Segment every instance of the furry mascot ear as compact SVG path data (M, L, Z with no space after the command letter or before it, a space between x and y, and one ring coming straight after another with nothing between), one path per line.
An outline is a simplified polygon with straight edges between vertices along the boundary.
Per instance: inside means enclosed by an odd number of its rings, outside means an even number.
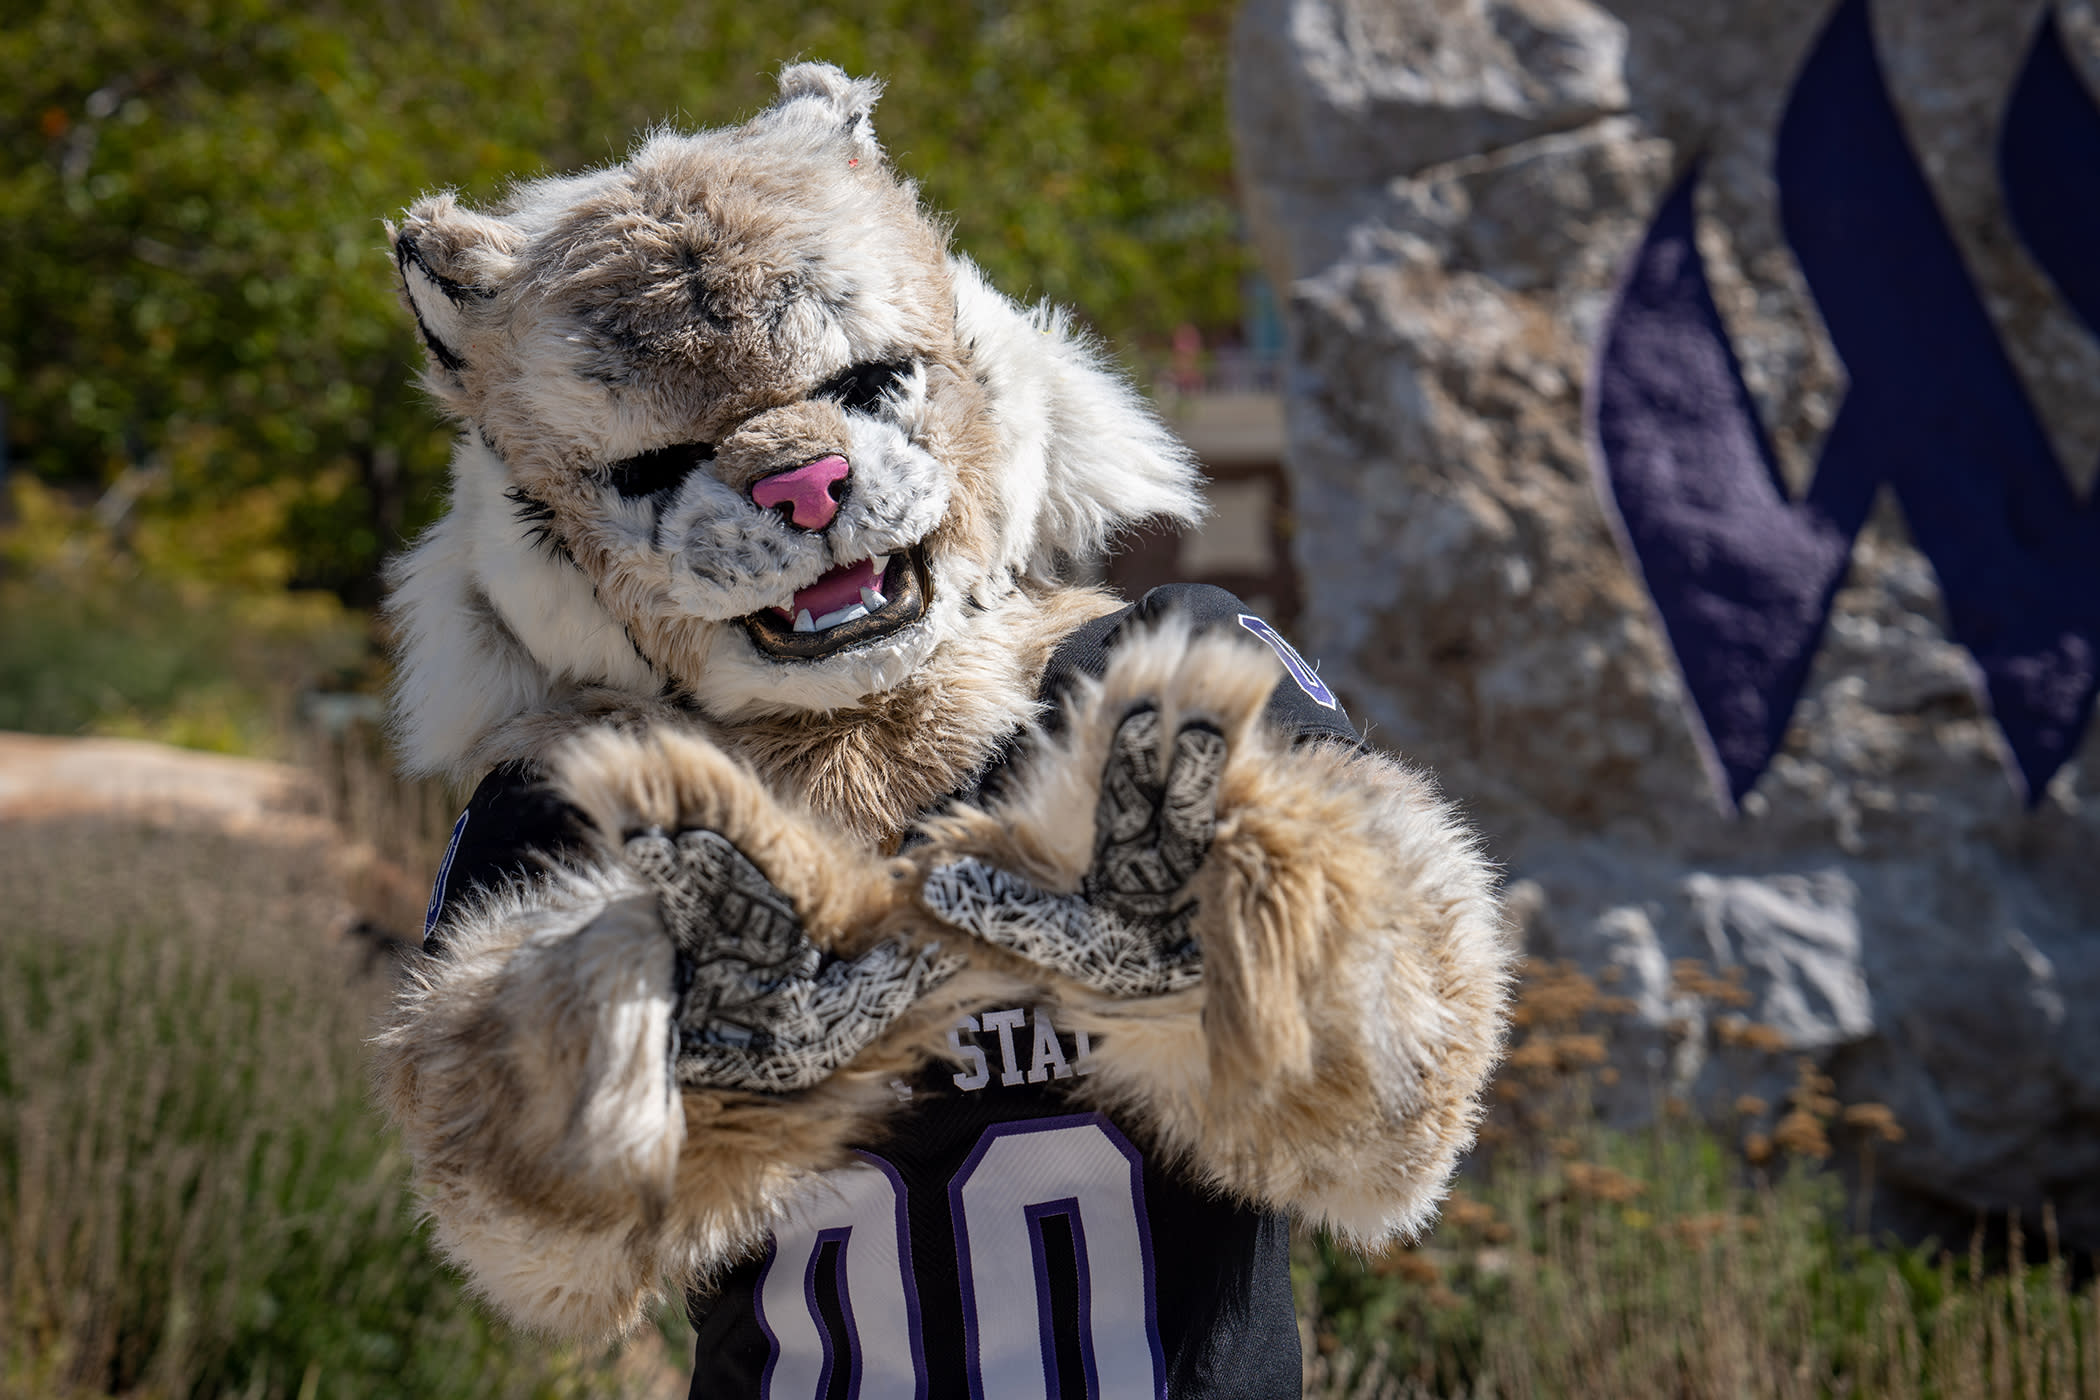
M389 231L403 293L430 355L428 385L461 410L467 375L472 366L475 342L493 311L520 235L509 223L461 208L449 192L420 199Z
M829 134L848 142L851 162L873 166L882 163L885 157L875 133L871 113L883 90L878 80L852 78L833 64L808 62L783 67L778 79L779 98L767 114L776 120L809 124L813 138Z
M1063 311L1044 303L1024 310L993 289L966 256L949 257L957 307L957 331L972 369L994 401L994 423L1005 439L1009 465L1000 490L1012 528L1008 566L1046 577L1055 576L1062 558L1098 558L1118 534L1150 519L1190 527L1205 516L1196 461L1123 375Z

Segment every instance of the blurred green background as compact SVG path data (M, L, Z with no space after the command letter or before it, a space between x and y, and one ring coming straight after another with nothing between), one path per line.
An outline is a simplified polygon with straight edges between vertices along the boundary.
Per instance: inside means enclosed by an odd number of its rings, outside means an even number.
M534 0L507 5L170 0L14 0L0 38L0 227L0 391L9 479L0 542L0 728L141 733L211 748L268 749L288 684L372 684L364 610L377 601L379 563L439 510L449 435L414 382L419 350L397 300L381 220L432 188L493 200L515 179L616 159L651 124L710 125L739 120L767 102L780 64L812 56L888 81L877 127L895 162L954 223L955 240L1010 294L1066 303L1128 357L1165 344L1183 323L1230 340L1237 328L1243 271L1223 103L1229 5L1191 0L822 4Z

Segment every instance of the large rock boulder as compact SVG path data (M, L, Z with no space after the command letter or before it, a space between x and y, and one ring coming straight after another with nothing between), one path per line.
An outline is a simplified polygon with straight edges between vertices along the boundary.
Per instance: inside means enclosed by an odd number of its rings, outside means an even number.
M2100 886L2100 733L2075 731L2030 801L1973 656L1953 639L1939 572L1910 534L1924 494L1872 493L1809 668L1770 760L1726 767L1727 707L1686 692L1700 638L1664 630L1652 582L1684 592L1656 555L1635 568L1624 545L1641 518L1602 443L1639 441L1597 414L1600 353L1629 323L1616 310L1621 279L1645 247L1663 274L1700 262L1727 343L1647 357L1636 407L1670 399L1680 363L1688 399L1648 415L1651 435L1712 409L1714 375L1739 375L1748 443L1800 497L1826 457L1831 425L1856 388L1797 255L1774 175L1780 133L1805 68L1857 60L1866 33L1921 173L2067 481L2089 494L2100 449L2100 344L2073 311L2075 270L2047 274L2008 209L2000 132L2041 30L2040 0L1249 0L1239 20L1233 109L1247 203L1263 258L1288 303L1293 347L1286 415L1305 646L1376 740L1431 767L1488 834L1535 952L1613 968L1655 1033L1644 1048L1675 1089L1717 1101L1742 1085L1706 1055L1670 972L1681 957L1744 969L1753 1018L1826 1065L1845 1100L1887 1102L1908 1134L1878 1159L1886 1220L1913 1228L1963 1229L1974 1211L2054 1205L2068 1237L2100 1245ZM2066 602L2058 714L2089 696L2095 598ZM2100 86L2100 23L2083 0L2059 6L2048 40L2089 87ZM1697 235L1672 249L1650 239L1674 190L1693 199ZM2090 562L2047 577L2079 581L2100 564L2100 511L2093 512ZM1704 544L1664 541L1696 575ZM1680 454L1687 473L1728 456L1703 449ZM1801 176L1792 213L1814 214Z

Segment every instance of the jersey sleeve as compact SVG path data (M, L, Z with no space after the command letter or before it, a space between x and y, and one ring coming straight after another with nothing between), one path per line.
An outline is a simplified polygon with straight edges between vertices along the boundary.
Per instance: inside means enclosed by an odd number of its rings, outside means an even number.
M1287 672L1269 699L1266 714L1271 723L1302 741L1333 739L1355 746L1363 742L1332 690L1281 633L1228 590L1207 584L1173 584L1151 589L1130 612L1122 625L1149 623L1171 613L1180 613L1195 622L1200 630L1223 628L1243 632L1271 648Z
M492 770L482 781L457 820L433 886L423 932L423 948L428 953L443 954L445 929L459 912L481 896L545 872L550 862L577 855L584 847L585 831L582 815L552 792L532 766L515 762Z
M1266 706L1267 721L1299 743L1333 740L1358 748L1366 747L1332 691L1280 632L1233 594L1212 584L1169 584L1149 590L1139 602L1089 620L1062 638L1046 666L1038 695L1046 728L1054 734L1061 725L1059 710L1077 676L1100 680L1107 672L1110 655L1122 639L1166 616L1178 614L1191 619L1199 632L1221 627L1242 632L1267 645L1285 666L1286 679L1277 683ZM1016 740L1009 738L999 757L954 797L979 806L1004 794L1017 749ZM916 834L906 837L907 849L924 839Z

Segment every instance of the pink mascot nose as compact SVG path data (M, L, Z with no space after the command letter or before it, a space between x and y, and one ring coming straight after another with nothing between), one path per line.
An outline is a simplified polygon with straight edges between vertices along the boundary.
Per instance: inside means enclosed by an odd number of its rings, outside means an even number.
M782 504L791 505L790 518L796 527L811 531L822 529L834 519L839 508L833 490L849 476L851 466L844 457L834 454L822 457L799 467L762 478L752 488L752 499L761 509L771 509Z

